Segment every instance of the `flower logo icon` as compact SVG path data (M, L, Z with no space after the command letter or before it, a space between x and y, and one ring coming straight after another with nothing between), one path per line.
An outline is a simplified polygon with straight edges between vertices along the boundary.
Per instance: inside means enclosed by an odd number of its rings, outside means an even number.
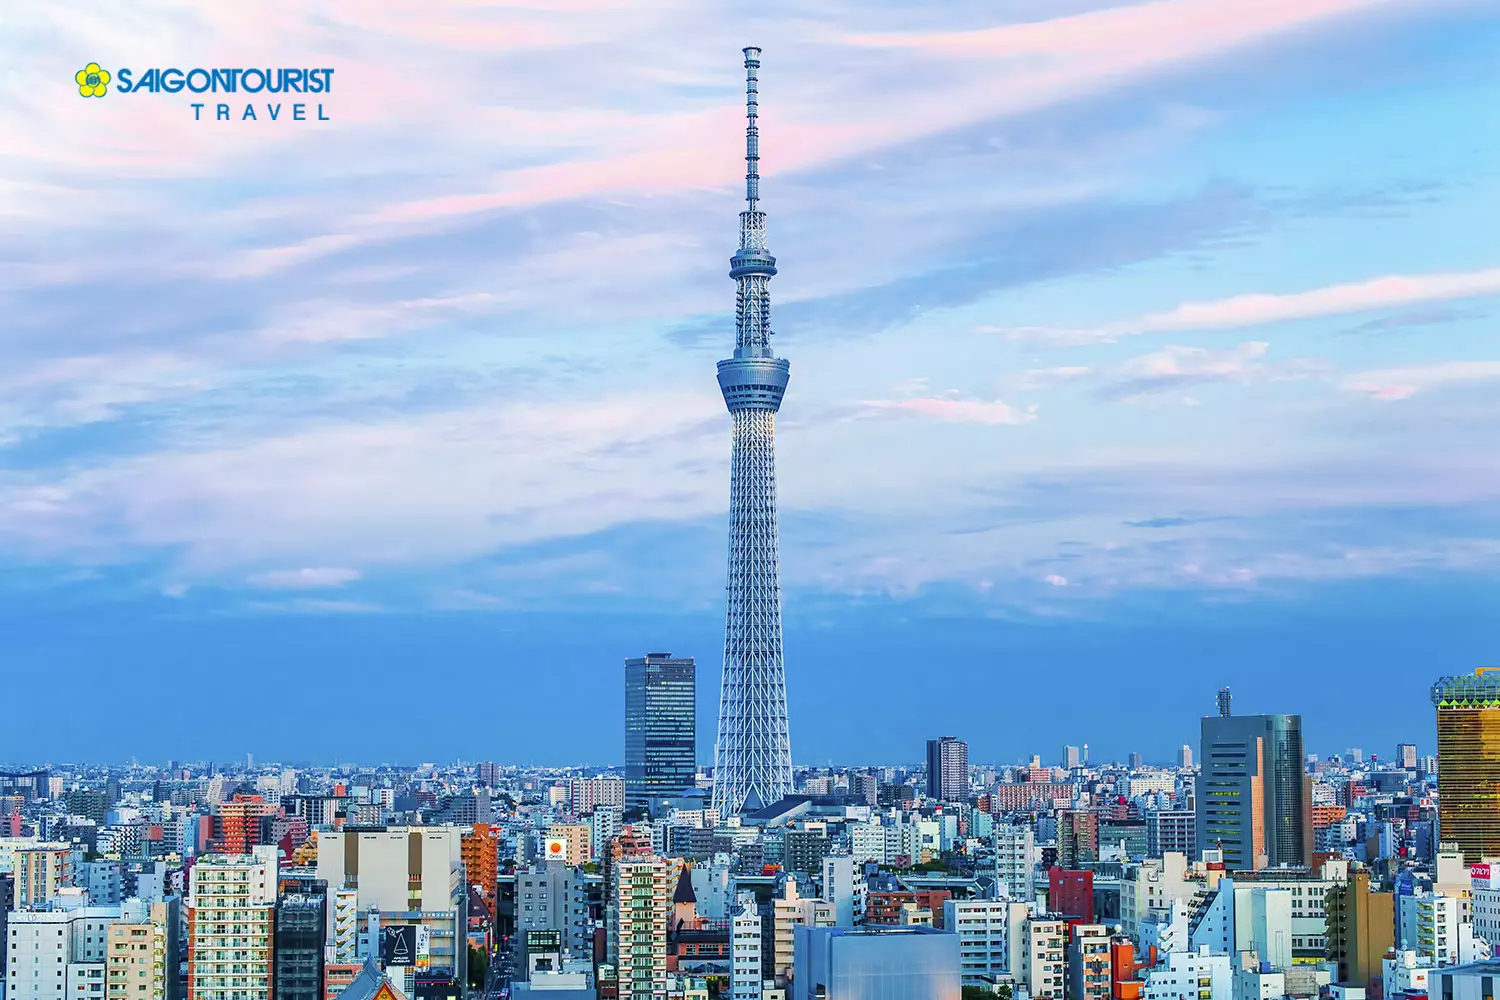
M103 69L96 63L91 62L86 67L75 74L75 80L79 87L79 94L84 97L103 97L107 91L111 76L109 72Z

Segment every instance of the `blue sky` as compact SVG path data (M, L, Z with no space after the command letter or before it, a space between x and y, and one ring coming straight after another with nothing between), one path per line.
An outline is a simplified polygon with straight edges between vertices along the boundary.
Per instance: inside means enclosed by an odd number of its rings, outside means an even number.
M776 3L730 13L713 4L570 0L538 5L137 3L42 4L7 15L0 89L0 655L13 704L0 728L0 760L202 757L616 762L622 658L664 648L699 658L703 755L711 747L721 635L729 426L712 372L732 343L733 286L726 274L742 192L741 45L762 45L763 155L777 343L793 371L777 434L793 745L798 762L915 760L929 735L967 736L975 759L1005 762L1087 740L1099 754L1168 758L1227 683L1243 710L1303 712L1314 749L1431 747L1430 680L1493 660L1500 550L1500 363L1496 49L1500 4L1425 0L1011 0L948 4ZM71 75L90 60L106 66L334 66L325 121L194 121L189 94L76 95ZM204 706L244 704L243 723Z

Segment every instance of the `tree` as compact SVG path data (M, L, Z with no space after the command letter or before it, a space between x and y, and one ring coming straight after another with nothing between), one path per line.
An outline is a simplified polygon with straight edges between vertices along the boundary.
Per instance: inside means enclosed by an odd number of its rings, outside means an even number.
M478 949L470 945L468 949L468 984L471 989L482 990L486 982L488 970L488 956Z

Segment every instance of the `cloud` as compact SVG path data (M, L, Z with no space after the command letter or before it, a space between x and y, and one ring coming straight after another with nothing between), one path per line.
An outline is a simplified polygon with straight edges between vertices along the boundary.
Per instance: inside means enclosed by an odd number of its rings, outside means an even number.
M1183 303L1174 309L1090 328L1075 329L986 327L982 330L1024 339L1038 339L1060 344L1106 342L1133 335L1251 327L1273 323L1500 294L1500 267L1475 271L1424 275L1393 275L1288 294L1255 293L1208 301Z
M860 404L868 411L909 415L953 423L967 423L991 425L1023 425L1036 419L1036 406L1031 406L1021 410L999 401L985 401L929 396L894 400L868 400Z
M322 567L271 571L253 575L246 581L252 586L265 589L313 589L336 588L361 579L362 575L357 569Z
M1407 399L1420 392L1451 384L1500 379L1500 361L1451 361L1422 366L1376 370L1352 374L1343 378L1341 384L1345 389L1366 394L1375 399L1385 401L1397 401Z

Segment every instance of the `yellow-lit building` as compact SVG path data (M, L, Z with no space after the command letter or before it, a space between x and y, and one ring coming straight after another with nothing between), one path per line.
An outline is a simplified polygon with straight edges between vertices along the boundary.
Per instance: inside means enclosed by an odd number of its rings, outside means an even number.
M116 923L110 926L106 942L106 1000L167 1000L177 995L176 925L179 918L174 908L164 903L150 904L148 919Z
M1474 674L1442 677L1432 686L1431 697L1436 710L1439 810L1439 840L1445 844L1454 844L1462 853L1466 864L1479 863L1484 857L1500 855L1500 669L1482 668Z

